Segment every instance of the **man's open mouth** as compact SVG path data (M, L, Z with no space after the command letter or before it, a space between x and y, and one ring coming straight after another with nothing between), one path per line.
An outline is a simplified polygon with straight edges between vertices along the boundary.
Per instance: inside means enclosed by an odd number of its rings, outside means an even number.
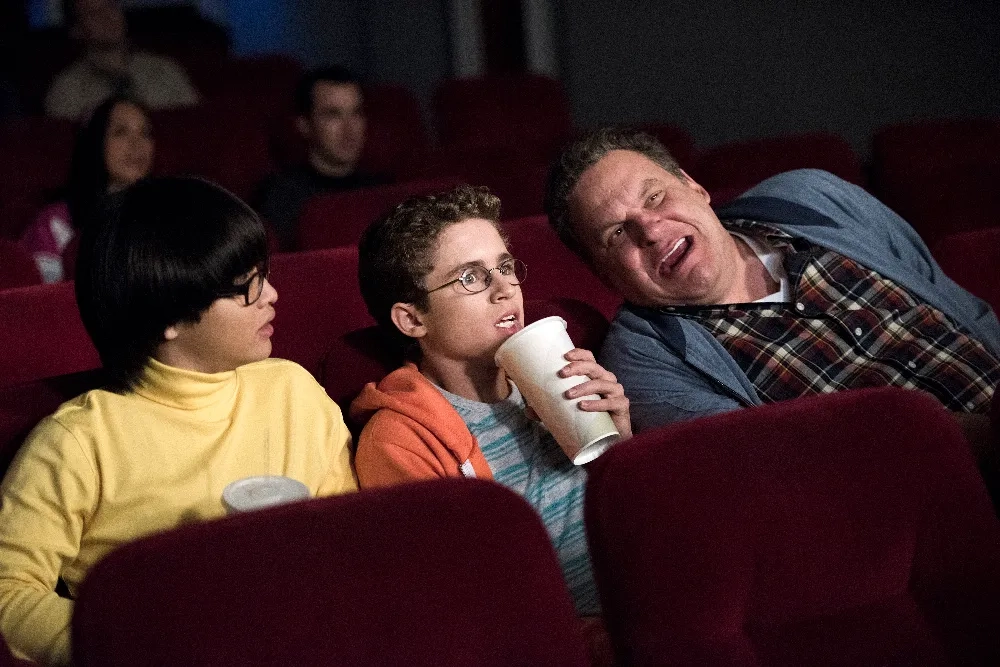
M662 275L669 275L672 271L686 256L691 247L691 237L685 236L674 242L669 251L663 258L660 263L658 271Z

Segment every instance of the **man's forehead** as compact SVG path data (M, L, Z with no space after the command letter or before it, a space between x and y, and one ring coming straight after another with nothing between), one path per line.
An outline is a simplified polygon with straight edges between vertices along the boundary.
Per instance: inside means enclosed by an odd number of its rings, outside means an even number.
M610 152L582 173L570 194L570 205L577 210L573 214L589 216L600 213L613 206L617 200L640 194L644 190L662 180L664 170L646 157L632 151L616 150Z
M357 84L326 81L318 81L313 87L312 92L314 103L318 104L333 105L347 105L360 103L362 100L362 96L360 88Z

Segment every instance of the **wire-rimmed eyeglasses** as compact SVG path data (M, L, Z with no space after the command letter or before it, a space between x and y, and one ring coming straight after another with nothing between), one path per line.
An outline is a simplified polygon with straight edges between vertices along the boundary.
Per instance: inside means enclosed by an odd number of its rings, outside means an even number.
M458 283L469 293L478 293L487 289L492 283L494 270L512 285L520 285L526 277L526 265L518 259L511 258L501 262L499 266L489 269L482 266L471 266L464 269L459 277L435 288L427 290L427 294L434 292Z
M241 283L234 284L231 290L225 290L219 293L218 297L243 296L245 305L250 306L257 302L261 297L265 282L269 275L269 265L265 263L256 268L252 274L248 279Z

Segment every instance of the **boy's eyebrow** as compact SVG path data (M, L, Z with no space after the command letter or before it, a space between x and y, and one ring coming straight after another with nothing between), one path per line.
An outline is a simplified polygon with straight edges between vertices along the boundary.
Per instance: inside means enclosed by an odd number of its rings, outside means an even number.
M453 275L461 270L475 266L486 268L491 268L482 260L471 260L456 265L449 269L445 274L447 276ZM499 254L495 264L498 265L504 261L513 258L509 251Z

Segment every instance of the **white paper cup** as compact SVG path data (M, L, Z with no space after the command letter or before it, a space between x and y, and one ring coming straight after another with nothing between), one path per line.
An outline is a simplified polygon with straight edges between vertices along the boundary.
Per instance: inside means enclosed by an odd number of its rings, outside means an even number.
M536 321L510 337L500 346L495 355L495 362L517 386L528 403L536 412L573 464L581 465L592 461L621 437L608 412L584 412L576 404L582 400L598 400L600 396L590 395L570 400L564 397L564 391L589 379L584 376L559 377L558 372L569 363L563 356L575 347L566 331L567 323L562 317L552 316Z
M223 491L222 502L228 514L257 510L309 498L311 494L304 483L287 477L266 475L241 479L228 484Z

